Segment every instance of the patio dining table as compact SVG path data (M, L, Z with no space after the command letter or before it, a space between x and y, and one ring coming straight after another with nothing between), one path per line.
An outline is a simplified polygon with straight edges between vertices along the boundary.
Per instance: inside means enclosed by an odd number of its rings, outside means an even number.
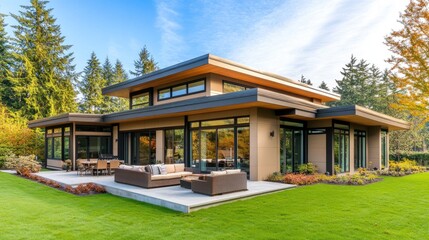
M90 160L86 161L82 161L81 164L86 168L91 168L91 166L95 166L97 165L97 161L99 160ZM106 159L107 163L109 169L110 161L113 161L111 160L107 160ZM125 161L123 160L119 160L120 164L124 164Z

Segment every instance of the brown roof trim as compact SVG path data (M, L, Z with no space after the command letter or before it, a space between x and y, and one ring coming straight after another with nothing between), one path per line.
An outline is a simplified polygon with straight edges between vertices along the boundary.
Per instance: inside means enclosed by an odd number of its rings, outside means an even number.
M258 70L211 54L207 54L166 68L164 68L153 72L140 77L135 78L113 85L103 88L102 93L104 95L108 95L115 96L115 92L135 87L144 84L175 74L188 70L206 65L210 65L238 72L256 77L266 81L274 82L278 84L281 84L294 89L298 89L299 91L314 94L327 101L338 100L340 99L340 95L301 83L279 75Z
M315 113L318 108L324 107L323 105L317 104L293 97L263 89L254 88L244 91L218 95L214 96L207 96L181 101L158 105L137 109L113 113L105 115L103 118L106 123L111 123L123 121L128 121L141 118L158 116L176 114L187 112L208 110L209 111L216 111L216 108L221 108L246 104L256 107L260 105L266 107L270 105L277 109L284 108L297 108Z
M345 106L335 107L323 109L318 109L317 111L316 118L320 119L323 118L327 119L332 118L338 117L353 116L357 116L377 122L381 124L388 125L386 126L391 127L396 130L406 130L410 128L410 124L406 121L389 116L357 105L353 105L349 106Z
M94 114L72 113L64 113L66 114L61 114L56 116L40 119L31 121L28 123L28 127L31 128L38 128L51 126L64 124L73 122L92 123L102 123L102 114Z

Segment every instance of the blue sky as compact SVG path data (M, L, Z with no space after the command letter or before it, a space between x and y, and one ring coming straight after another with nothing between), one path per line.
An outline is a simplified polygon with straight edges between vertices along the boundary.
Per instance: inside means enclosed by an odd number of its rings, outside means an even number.
M334 79L340 79L341 68L349 61L352 54L384 68L389 66L384 60L391 54L383 43L385 35L401 26L397 23L399 12L405 10L408 0L340 0L264 1L250 0L246 1L232 0L162 1L134 0L54 0L49 3L66 39L66 44L72 45L77 70L82 71L93 50L102 61L108 56L113 61L117 59L121 60L127 70L131 70L140 50L145 44L161 67L166 67L207 53L211 53L261 70L275 73L298 80L302 74L319 85L322 80L326 81L331 88L336 85ZM0 0L0 14L17 13L20 9L19 5L28 5L30 0ZM14 21L9 16L5 21L12 26Z

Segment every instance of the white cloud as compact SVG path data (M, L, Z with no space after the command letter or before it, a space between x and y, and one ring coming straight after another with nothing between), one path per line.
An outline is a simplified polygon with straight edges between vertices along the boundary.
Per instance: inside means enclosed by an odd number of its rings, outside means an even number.
M383 0L341 1L337 0L323 1L316 0L279 2L265 1L248 1L240 2L227 0L204 2L196 23L200 31L195 36L201 47L205 50L259 69L280 74L297 80L302 74L318 85L323 80L331 87L335 86L335 79L340 79L341 68L349 61L352 54L359 58L363 58L382 68L389 67L384 61L390 54L384 43L384 36L388 35L393 28L397 28L399 12L404 10L408 0Z
M177 3L174 1L157 1L157 26L160 30L161 34L161 50L160 61L164 66L168 66L176 63L184 59L179 58L185 49L185 45L183 41L183 38L180 33L182 27L180 24L180 14L173 8L177 7Z

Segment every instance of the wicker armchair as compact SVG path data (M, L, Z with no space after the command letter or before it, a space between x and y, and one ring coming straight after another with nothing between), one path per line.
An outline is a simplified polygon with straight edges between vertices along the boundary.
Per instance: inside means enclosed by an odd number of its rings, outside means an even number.
M81 175L82 176L85 172L86 174L87 168L88 167L84 167L86 166L81 162L86 161L86 160L81 159L77 159L76 162L77 171L77 175Z
M97 177L100 170L100 175L101 173L102 175L104 170L107 174L108 167L107 164L107 160L98 160L97 163L93 169L94 172L95 170Z
M108 168L109 175L112 174L112 170L114 173L116 169L119 168L120 164L121 164L119 160L110 160L109 169Z

